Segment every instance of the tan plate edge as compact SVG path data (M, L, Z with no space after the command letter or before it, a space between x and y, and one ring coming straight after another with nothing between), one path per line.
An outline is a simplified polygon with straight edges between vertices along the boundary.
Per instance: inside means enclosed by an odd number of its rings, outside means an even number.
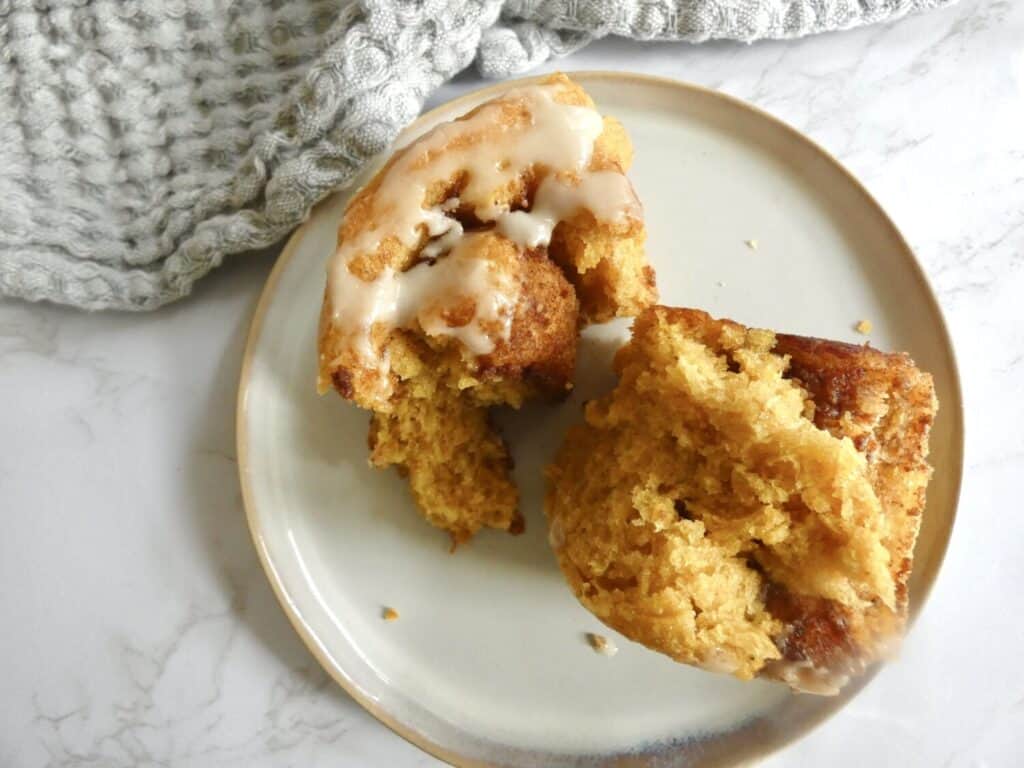
M248 387L254 348L261 331L266 310L283 270L290 262L315 212L315 207L307 220L294 231L272 268L255 308L243 354L236 405L236 448L242 499L248 524L259 559L277 598L295 631L318 662L339 685L370 714L398 735L422 750L450 764L466 768L491 768L494 764L474 760L450 751L395 719L361 692L356 685L332 664L307 628L287 594L270 559L262 533L252 512L254 505L248 480L248 440L246 412ZM887 225L904 250L937 318L952 377L954 413L946 413L956 420L955 427L961 438L954 450L956 476L952 517L949 532L925 573L908 620L911 627L927 601L944 558L955 525L962 483L965 428L962 401L962 386L954 349L945 319L930 281L906 240L880 204L859 180L828 151L782 120L740 99L712 89L659 76L596 70L565 72L586 85L586 81L607 80L653 84L718 98L771 123L811 147L845 177ZM800 739L835 713L846 700L837 698L832 706L823 707L821 713L805 721L797 731L759 733L757 745L741 758L744 764L770 754ZM438 114L514 87L543 80L545 75L497 83L453 99L423 114L401 132L395 142ZM859 683L858 690L874 676L873 672ZM311 389L315 377L310 373Z

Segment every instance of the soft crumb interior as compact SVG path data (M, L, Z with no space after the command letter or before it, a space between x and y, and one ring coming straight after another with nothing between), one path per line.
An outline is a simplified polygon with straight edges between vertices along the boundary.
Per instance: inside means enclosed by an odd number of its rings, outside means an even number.
M415 501L428 522L449 532L455 545L466 540L482 526L517 532L523 528L517 508L518 493L509 476L511 461L506 447L488 422L486 410L474 405L459 392L427 376L421 376L403 384L403 391L388 414L374 413L370 431L371 463L379 467L397 465L407 476Z
M784 376L787 359L772 353L773 333L700 320L704 313L680 316L657 306L637 318L632 341L616 357L620 383L613 393L586 406L585 425L572 429L550 472L551 482L547 504L552 542L569 582L585 606L618 631L679 660L750 679L781 654L780 645L795 622L769 611L769 601L791 607L793 594L814 599L813 608L838 606L838 620L825 615L811 628L834 647L849 617L875 605L893 607L896 599L882 506L871 484L867 462L849 439L840 439L815 426L806 390ZM787 597L772 600L772 589Z

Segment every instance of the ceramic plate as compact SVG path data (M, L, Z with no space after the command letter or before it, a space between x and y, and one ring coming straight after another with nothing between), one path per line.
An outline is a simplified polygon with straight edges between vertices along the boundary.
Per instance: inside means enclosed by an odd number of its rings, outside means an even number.
M462 765L714 765L742 763L793 740L851 699L863 680L833 699L794 695L781 685L765 682L743 683L675 663L602 627L571 595L548 548L542 509L542 471L584 400L611 387L610 356L629 330L625 322L588 330L582 342L576 392L566 403L499 415L513 452L528 531L518 538L489 530L450 555L448 536L420 519L398 474L367 467L367 415L335 395L315 395L315 334L328 261L345 200L341 194L323 203L291 239L268 281L253 322L241 378L238 419L239 466L249 524L268 576L295 628L330 674L369 711L404 737L445 760ZM734 99L682 83L621 74L577 73L601 110L621 119L637 147L631 177L646 210L649 254L665 304L696 307L755 326L862 343L853 326L863 318L873 323L870 341L882 349L907 350L934 378L942 406L932 436L932 459L937 469L917 550L911 597L912 612L918 612L944 555L954 516L961 469L961 405L954 357L938 306L906 242L872 198L838 163L792 128ZM455 101L423 117L403 135L403 143L513 84L508 82ZM621 650L612 659L595 653L585 643L588 630L610 635ZM398 621L382 621L385 605L400 612Z

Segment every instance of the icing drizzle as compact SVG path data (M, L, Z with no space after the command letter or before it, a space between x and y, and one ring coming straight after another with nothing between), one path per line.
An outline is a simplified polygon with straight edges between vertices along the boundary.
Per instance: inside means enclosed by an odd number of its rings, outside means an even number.
M603 118L592 108L558 103L557 84L517 88L486 104L469 117L438 126L399 155L381 175L375 192L375 210L383 212L360 235L342 241L328 268L328 287L334 328L363 362L386 378L388 360L376 351L372 336L374 326L412 327L415 322L429 336L449 336L458 339L472 355L492 353L497 340L509 337L520 285L481 254L482 233L466 233L453 211L461 208L522 248L547 247L556 224L586 208L600 221L616 222L641 217L640 206L626 177L618 171L587 171L595 141L603 129ZM373 281L364 281L348 269L353 259L375 250L390 236L409 249L420 248L421 262L402 272L386 267ZM547 169L529 211L511 211L507 205L493 204L494 194L534 166ZM465 173L461 195L438 206L423 207L430 186ZM471 321L456 325L449 324L450 311L469 298L476 307ZM507 119L509 109L515 110L515 120Z

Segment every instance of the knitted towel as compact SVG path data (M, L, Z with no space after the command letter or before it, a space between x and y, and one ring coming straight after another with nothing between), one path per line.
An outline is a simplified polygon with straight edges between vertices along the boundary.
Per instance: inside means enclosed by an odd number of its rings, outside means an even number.
M365 160L384 150L436 87L474 61L485 76L499 77L521 72L605 35L684 40L780 38L874 22L949 3L953 0L506 0L95 0L0 0L0 292L33 300L46 299L85 308L151 309L188 294L194 282L231 254L272 244L301 222L318 199L349 184Z

